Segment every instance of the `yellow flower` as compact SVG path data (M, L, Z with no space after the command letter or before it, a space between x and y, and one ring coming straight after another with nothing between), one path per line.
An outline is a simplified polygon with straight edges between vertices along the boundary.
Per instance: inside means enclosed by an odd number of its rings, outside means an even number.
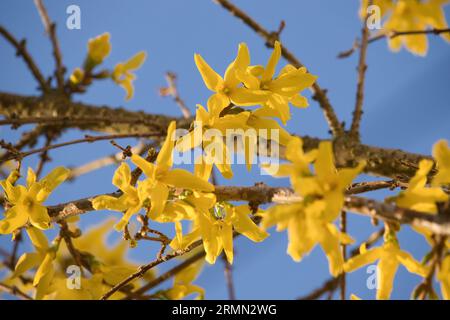
M83 81L85 73L83 72L85 71L80 68L76 68L70 76L69 80L70 80L71 83L75 85L78 84Z
M189 234L183 236L182 241L176 238L171 242L170 246L175 250L185 248L201 237L206 255L206 261L213 265L223 249L230 265L233 261L233 230L245 236L255 242L260 242L268 236L268 233L259 228L251 219L248 214L252 213L247 205L234 206L227 204L219 203L209 210L199 210L195 218L193 229Z
M5 213L6 218L0 221L0 234L8 234L25 225L28 221L34 226L41 229L49 229L51 220L48 214L47 208L42 204L48 197L53 190L69 176L69 170L63 167L57 167L41 180L36 182L36 173L29 167L25 186L19 185L15 187L11 181L15 181L13 176L17 174L14 170L7 179L0 182L0 184L5 191L6 197L11 206Z
M205 161L216 166L221 174L227 179L232 178L233 174L231 167L231 157L230 152L224 140L228 130L237 129L244 129L247 127L246 123L250 114L249 112L242 112L235 114L220 116L221 107L219 99L214 96L207 101L207 111L202 105L197 105L196 120L194 129L177 141L176 147L178 151L185 152L193 148L201 146L204 153ZM204 133L211 129L218 130L218 135L209 137Z
M140 68L144 62L146 58L146 54L143 50L131 58L126 62L122 63L118 63L115 67L112 74L112 79L118 84L123 87L127 94L126 99L127 100L131 99L133 95L134 89L132 82L136 79L136 76L131 72Z
M262 226L266 229L276 224L278 233L287 229L289 241L287 252L293 260L298 262L314 248L316 244L320 244L329 261L329 266L330 274L337 277L343 270L343 266L344 262L340 248L340 244L349 244L353 243L353 239L346 234L339 231L333 223L324 219L320 214L325 210L323 201L315 201L312 203L306 203L305 201L292 204L281 205L277 205L270 208L263 214Z
M393 200L398 206L428 213L437 213L437 202L444 202L448 200L448 196L441 188L435 187L426 187L427 181L427 176L433 165L433 161L424 159L419 163L419 167L414 176L410 181L407 189L400 192L398 196L389 198L387 200Z
M357 167L336 170L333 161L332 146L330 142L322 142L317 152L315 150L305 154L302 150L302 142L300 138L293 138L290 142L286 151L287 158L293 162L292 164L282 164L277 176L290 176L292 184L296 192L301 196L302 200L292 204L276 205L263 214L262 227L267 228L277 224L277 231L288 230L289 243L288 248L288 254L296 261L300 261L302 257L310 252L316 244L320 244L328 258L330 273L335 276L342 272L344 263L339 244L349 244L354 241L348 235L340 232L333 223L340 213L344 202L344 192L351 182L362 170L364 163L360 163ZM310 172L309 163L315 159L315 176Z
M260 89L267 93L269 97L262 107L254 112L255 115L272 116L279 117L284 125L291 117L289 106L289 102L297 107L303 108L308 106L307 99L299 94L299 92L313 85L317 77L308 73L304 67L300 68L296 68L291 65L286 65L280 72L278 76L274 78L276 66L281 56L281 45L277 40L274 46L274 50L266 66L262 71L260 67L252 67L251 72L255 75L260 75L248 81L249 77L242 79L246 85L251 89Z
M441 287L442 295L445 300L450 300L450 255L448 255L442 260L441 264L437 277L438 279L441 283Z
M418 262L408 253L401 250L394 234L385 235L385 242L383 246L374 248L367 250L363 247L362 253L350 259L345 263L344 268L346 272L351 272L364 266L365 265L373 263L378 260L377 269L377 291L376 298L380 300L389 299L393 288L393 283L395 275L400 264L402 264L410 273L414 273L424 277L426 276L428 271L427 268Z
M129 165L123 162L115 172L111 183L122 191L122 195L119 197L115 197L108 195L102 195L97 197L92 200L93 209L100 210L106 209L123 212L125 213L121 220L115 227L116 230L121 231L128 224L129 220L132 216L140 211L143 206L144 201L147 199L148 195L144 186L144 183L139 182L137 188L131 185L131 171Z
M200 299L200 300L204 299L205 294L205 290L197 285L193 285L192 283L199 275L203 268L204 263L203 259L193 263L183 270L175 275L173 287L169 289L162 292L164 296L171 300L179 300L183 299L192 294L197 293L196 300Z
M43 232L38 229L33 227L27 228L27 233L36 251L31 253L25 253L18 259L13 276L14 277L18 277L22 275L30 269L37 268L37 270L33 279L33 286L36 287L36 299L42 299L49 291L50 285L55 273L53 262L56 256L57 247L60 243L58 242L49 247L47 239Z
M199 54L195 54L194 58L197 67L207 88L215 93L213 96L219 100L220 111L231 103L238 106L251 106L260 104L266 101L268 97L266 93L259 90L253 90L240 86L241 80L237 77L238 72L245 72L250 63L250 55L246 44L242 42L239 46L237 57L228 67L223 78L213 70Z
M107 32L89 40L88 45L88 58L94 66L102 63L105 58L110 54L111 49L110 38L110 34Z
M173 150L175 141L174 137L175 133L176 125L175 121L172 121L169 126L166 139L160 150L155 164L149 162L136 154L131 157L132 162L141 169L148 178L142 183L142 187L149 196L151 201L151 207L149 213L151 218L154 219L159 215L163 213L164 206L169 196L169 188L178 188L210 192L214 190L214 186L208 182L183 169L172 169L173 161Z
M316 159L317 155L317 150L315 149L309 152L304 153L303 148L303 140L299 137L292 137L288 144L287 144L285 156L289 163L284 163L279 165L278 172L274 176L278 177L282 177L289 176L291 180L291 185L296 189L300 189L300 185L304 176L308 176L312 175L310 168L310 164Z
M398 32L409 31L416 31L427 30L427 27L442 29L448 28L443 8L442 8L449 0L430 0L426 1L406 0L399 0L391 3L384 1L375 1L375 4L379 5L382 10L382 16L389 16L383 26L383 33L389 34L390 31ZM398 52L403 44L408 50L414 54L423 56L426 55L428 47L427 34L414 34L412 35L406 35L387 38L390 49ZM445 40L450 41L450 33L442 33L442 36Z
M446 184L450 184L450 149L446 140L440 140L434 145L433 150L433 156L437 163L437 169L438 171L432 181L432 186L438 186Z

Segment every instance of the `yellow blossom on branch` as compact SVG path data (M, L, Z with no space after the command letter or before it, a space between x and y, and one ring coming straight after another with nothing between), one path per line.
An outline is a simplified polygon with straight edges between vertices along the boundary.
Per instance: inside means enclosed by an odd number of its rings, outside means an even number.
M364 245L361 248L361 253L347 261L344 268L346 272L352 272L368 264L371 264L378 260L377 269L377 279L378 287L376 297L377 299L382 300L389 299L393 288L393 283L395 275L400 264L402 264L410 273L414 273L424 277L427 275L428 269L417 261L408 253L401 250L396 237L394 233L387 231L385 235L385 241L382 246L366 250Z
M239 46L237 57L228 67L223 78L213 70L199 54L195 54L194 59L200 73L207 88L214 92L214 96L218 99L220 111L231 103L238 106L251 106L260 104L268 100L268 95L264 92L260 90L253 90L240 86L241 81L237 76L239 72L245 72L250 63L250 55L246 44L242 42Z
M132 99L134 91L133 82L137 77L131 72L140 68L144 62L146 58L146 53L143 51L141 51L127 61L123 63L118 63L115 67L112 73L112 79L123 88L126 92L126 100Z
M177 188L193 190L210 192L214 190L214 186L208 182L183 169L172 169L173 163L173 150L175 142L175 134L176 124L173 120L169 126L166 139L160 150L155 163L151 163L136 154L131 157L132 162L141 169L148 178L142 182L142 187L149 196L151 203L149 212L150 218L154 219L163 212L164 207L169 196L169 188Z
M102 63L105 58L110 54L111 50L110 38L110 34L107 32L89 40L88 43L88 59L92 62L87 62L87 65L93 64L94 66Z
M0 234L8 234L30 222L34 226L41 229L49 229L51 220L47 210L43 203L57 186L67 179L70 171L63 167L57 167L51 171L48 175L39 181L36 181L36 173L29 167L26 182L26 186L19 185L17 186L13 185L14 177L17 174L14 170L7 179L0 182L1 187L4 189L7 201L12 206L6 210L4 219L0 221Z
M118 224L115 226L116 230L122 230L128 224L129 220L132 216L140 211L143 206L144 202L148 197L147 191L142 182L139 182L137 188L129 184L132 180L130 167L124 161L115 172L112 180L112 184L121 190L123 194L119 197L116 197L108 195L102 195L97 197L92 200L93 209L100 210L105 209L124 212L124 215Z
M432 186L450 185L450 149L447 140L440 140L434 145L433 150L433 156L436 161L437 165L437 172L432 181Z

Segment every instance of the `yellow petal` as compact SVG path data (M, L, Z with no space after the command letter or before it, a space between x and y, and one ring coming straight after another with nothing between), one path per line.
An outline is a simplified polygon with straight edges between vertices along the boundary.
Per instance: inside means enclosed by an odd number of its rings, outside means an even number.
M382 252L382 248L378 247L376 248L370 249L346 261L344 265L344 270L347 272L352 272L360 268L365 265L373 263L375 261L381 257Z
M251 220L249 216L250 212L248 205L240 205L242 206L237 206L233 208L233 213L231 219L234 229L238 232L244 235L248 238L255 242L260 242L267 238L269 234L261 229Z
M140 51L131 58L126 62L124 64L124 69L127 70L135 70L141 67L144 62L146 58L146 52L144 51Z
M134 154L133 154L131 158L131 161L137 166L141 169L148 178L153 179L155 176L155 166L154 164L147 161L143 158L138 155Z
M214 186L208 182L200 178L185 170L176 168L170 171L160 180L164 183L175 187L194 190L210 192L214 191Z
M61 166L54 169L46 176L41 180L39 182L43 188L39 192L36 199L39 203L45 201L52 191L68 178L70 174L70 170Z
M36 267L41 263L42 259L42 258L41 254L33 252L34 253L26 253L22 255L21 255L16 264L14 272L13 277L17 277L23 274L29 270Z
M30 217L30 221L32 225L40 229L44 230L49 228L51 224L51 220L46 207L36 204L34 204L28 211L28 213Z
M266 82L271 80L273 77L275 73L275 69L281 56L281 46L279 42L275 40L274 49L271 55L262 75L262 82Z
M405 266L405 267L410 273L414 273L419 275L423 277L426 277L428 273L428 268L427 268L423 265L415 260L410 254L404 251L399 250L397 253L397 258L400 263Z
M385 300L389 299L393 288L393 284L394 280L399 264L395 257L391 257L383 256L380 260L378 264L377 273L377 279L379 288L378 288L376 296L378 300Z
M0 234L10 234L15 230L23 226L27 223L28 219L25 209L27 208L19 206L14 206L5 212L6 217L0 221Z
M28 169L26 182L27 188L30 188L36 181L36 175L34 171L30 166Z
M163 213L163 210L169 194L169 190L167 186L163 183L159 182L157 182L154 186L150 192L151 204L150 213L150 217L153 218Z
M114 176L113 174L112 184L121 190L125 192L127 190L132 186L130 186L131 176L131 172L130 168L127 163L123 162L122 162L118 169L115 171Z
M121 197L122 199L119 198L106 195L102 195L93 199L92 202L93 208L96 210L104 210L104 209L116 211L122 211L126 210L127 206L127 205L124 201L120 201L124 199Z
M194 57L195 62L198 69L200 73L207 88L212 91L219 91L219 88L223 85L224 81L221 76L214 71L199 54L195 54Z
M224 251L227 258L228 263L232 264L233 262L234 255L233 254L233 232L231 224L224 223L220 231L220 236L221 238Z
M317 159L314 166L316 173L320 180L324 181L328 181L330 178L336 174L336 169L334 165L332 145L330 141L324 141L319 144Z
M36 228L32 227L30 227L26 229L26 231L34 247L38 250L44 251L48 249L49 247L47 238L44 233L40 230Z
M168 127L166 139L163 145L160 150L156 160L157 165L165 170L171 168L173 164L173 150L175 142L175 138L176 122L172 120Z
M252 90L241 87L231 89L228 95L232 103L233 103L237 106L252 106L265 103L270 96L268 92L260 90Z

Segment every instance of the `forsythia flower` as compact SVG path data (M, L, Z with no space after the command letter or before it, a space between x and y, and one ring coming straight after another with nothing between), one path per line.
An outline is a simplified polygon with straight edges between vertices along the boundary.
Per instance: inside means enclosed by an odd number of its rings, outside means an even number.
M135 214L140 211L143 206L145 200L147 199L148 195L144 187L142 182L138 182L138 187L136 188L130 184L131 180L131 171L129 165L123 162L115 172L111 183L122 191L122 195L119 197L115 197L107 195L102 195L97 197L92 200L93 209L100 210L105 209L124 212L126 212L119 223L115 226L116 230L122 230L128 223L130 218Z
M378 259L377 272L377 280L378 286L376 298L380 300L389 299L393 288L393 283L395 275L400 264L402 264L410 273L414 273L424 277L426 276L428 271L427 268L418 262L408 253L401 250L395 235L387 230L385 237L385 241L382 246L366 250L364 244L360 249L361 253L347 261L344 266L345 272L351 272L362 267L362 266L373 263Z
M171 300L179 300L183 299L192 294L197 293L196 300L200 299L200 300L204 299L205 294L205 290L197 285L193 285L192 283L198 276L202 270L204 263L203 259L193 263L183 270L175 275L173 287L169 289L162 292L162 295L166 297Z
M110 38L110 34L107 32L89 40L88 43L88 58L91 62L91 63L87 63L88 65L92 63L95 66L102 63L105 58L110 54L111 49Z
M163 212L164 207L169 196L169 187L211 192L214 190L214 186L208 182L183 169L172 169L173 161L174 136L176 127L175 121L172 121L169 126L166 139L160 150L155 164L149 162L136 154L131 157L132 162L141 169L148 178L142 183L142 187L148 194L151 201L151 207L149 213L151 218L154 219Z
M213 265L223 249L230 265L233 261L233 230L245 236L255 242L260 242L268 236L268 233L259 228L251 219L248 214L252 213L247 205L234 206L224 203L218 203L208 210L199 210L195 218L193 229L189 234L183 236L181 243L176 237L170 245L174 250L182 249L187 247L199 238L203 239L203 244L206 254L206 261Z
M382 16L388 16L383 26L383 33L386 33L388 37L388 43L391 50L398 52L403 44L412 53L423 56L426 55L428 46L426 34L412 34L393 37L389 37L389 32L418 31L425 31L429 27L439 29L444 29L448 28L443 8L442 7L450 1L446 0L426 0L422 1L412 0L399 0L397 1L375 0L374 4L380 6ZM361 10L361 16L365 18L365 9L368 1L364 0ZM445 32L440 35L446 40L450 42L450 34Z
M200 73L207 88L215 93L213 96L219 100L220 111L231 103L238 106L251 106L263 103L268 100L268 95L266 93L259 90L251 90L247 88L239 86L241 81L238 77L239 72L244 73L250 64L250 55L246 44L242 42L239 46L237 57L228 67L223 78L213 70L199 54L195 54L194 59Z
M363 168L364 163L360 163L356 168L348 168L337 171L333 162L332 146L330 142L321 142L316 156L315 151L305 154L301 150L302 144L300 138L293 138L288 146L287 155L294 163L290 165L281 165L278 176L290 175L294 189L302 198L302 200L291 204L273 206L263 215L262 226L266 228L277 224L277 231L288 230L289 243L287 253L296 261L300 261L303 256L311 251L317 243L321 245L329 261L330 272L334 277L342 272L344 261L340 249L340 243L349 244L354 241L347 235L340 232L333 223L341 211L344 201L344 191ZM314 177L308 167L308 162L313 160L316 158L314 165L316 175Z
M112 75L112 79L118 84L123 87L127 94L126 99L127 100L131 99L133 95L134 89L132 82L136 79L136 76L131 72L140 68L144 62L146 58L146 53L143 51L141 51L127 61L126 62L117 64L114 69Z
M432 181L432 186L437 186L446 184L450 184L450 149L446 140L440 140L434 145L433 150L433 156L437 163L437 169L438 171Z
M205 153L206 162L215 164L221 174L226 178L232 178L233 174L230 163L230 153L224 139L228 130L245 128L250 112L242 112L235 114L220 116L221 109L220 100L213 96L208 100L207 105L208 107L206 111L203 106L197 104L196 120L194 129L177 141L176 147L179 151L184 152L196 147L201 146ZM213 129L218 130L221 135L211 136L208 140L204 132L209 129Z
M56 256L57 247L60 243L58 242L51 246L49 246L47 239L43 232L36 228L32 227L26 229L31 241L37 252L27 253L23 254L18 260L14 272L13 277L18 277L33 268L38 267L33 280L33 284L36 288L36 299L41 299L48 293L50 285L55 273L53 262Z
M49 229L51 220L48 214L47 208L42 204L48 197L53 190L69 176L69 170L63 167L58 167L53 170L45 177L39 181L36 181L36 173L29 167L26 182L26 186L14 186L13 182L18 179L13 177L17 174L14 170L8 178L0 183L5 192L7 200L12 206L5 212L5 219L0 221L0 234L8 234L25 225L28 221L34 226L41 229Z
M72 73L70 76L70 79L69 79L72 84L76 85L83 81L85 74L84 70L80 68L76 68Z
M299 94L299 92L313 85L317 77L307 73L304 67L298 69L291 65L285 66L280 72L278 77L274 78L276 66L281 56L281 46L277 40L274 46L274 50L265 68L261 66L255 66L251 68L250 74L255 76L248 82L249 77L241 79L251 89L260 89L267 93L269 97L262 107L254 112L256 115L267 116L274 116L280 118L284 125L291 117L289 106L289 102L297 107L303 108L308 106L307 99Z
M419 167L414 176L410 181L407 189L400 192L398 196L389 198L387 199L394 200L398 206L428 213L437 213L437 207L436 202L444 202L448 200L448 196L440 187L426 187L427 181L427 176L433 165L433 161L424 159L419 163Z

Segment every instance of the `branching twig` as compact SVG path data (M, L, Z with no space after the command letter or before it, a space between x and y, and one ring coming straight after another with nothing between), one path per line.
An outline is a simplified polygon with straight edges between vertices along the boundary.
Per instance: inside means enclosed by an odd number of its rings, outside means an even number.
M19 41L10 33L2 26L0 24L0 34L4 36L4 38L14 46L17 51L17 55L21 55L29 69L38 83L43 92L49 92L49 87L44 77L31 56L28 52L26 48L26 40Z
M384 38L388 38L392 39L399 36L403 36L423 34L428 34L439 35L442 33L450 33L450 28L441 29L433 28L434 29L424 30L397 31L393 30L385 33L381 33L372 37L368 39L368 44L372 43ZM361 45L356 41L351 49L344 51L338 54L337 58L346 58L352 55Z
M366 60L367 50L369 35L369 30L367 24L369 14L367 13L364 20L362 30L362 37L360 49L360 53L358 65L358 75L356 97L355 105L351 127L350 134L354 137L358 139L360 135L359 132L360 123L363 111L362 110L363 105L364 93L365 74L367 67ZM368 6L372 5L372 0L369 0Z
M6 290L7 291L11 294L15 296L19 297L26 300L33 300L33 298L28 295L15 286L11 286L3 283L0 283L0 289Z
M53 49L53 54L55 61L56 66L55 75L57 82L58 88L62 93L64 89L64 76L65 68L62 62L62 56L60 48L59 42L56 35L56 24L51 21L49 17L48 13L42 1L43 0L34 0L37 9L41 17L42 22L49 37L51 41Z
M6 156L4 160L11 160L17 158L23 159L24 158L34 154L43 152L54 149L76 144L83 143L90 143L103 140L119 139L126 138L134 138L149 137L158 136L160 133L149 133L145 134L122 134L99 136L91 136L87 135L82 139L78 139L62 143L47 146L29 151L23 152L17 155L15 154L10 154L10 156Z
M160 95L163 96L172 96L174 100L179 107L185 119L189 119L192 115L189 109L181 98L178 92L178 90L176 84L176 79L177 77L175 73L171 72L167 72L165 77L167 82L168 86L160 89Z

